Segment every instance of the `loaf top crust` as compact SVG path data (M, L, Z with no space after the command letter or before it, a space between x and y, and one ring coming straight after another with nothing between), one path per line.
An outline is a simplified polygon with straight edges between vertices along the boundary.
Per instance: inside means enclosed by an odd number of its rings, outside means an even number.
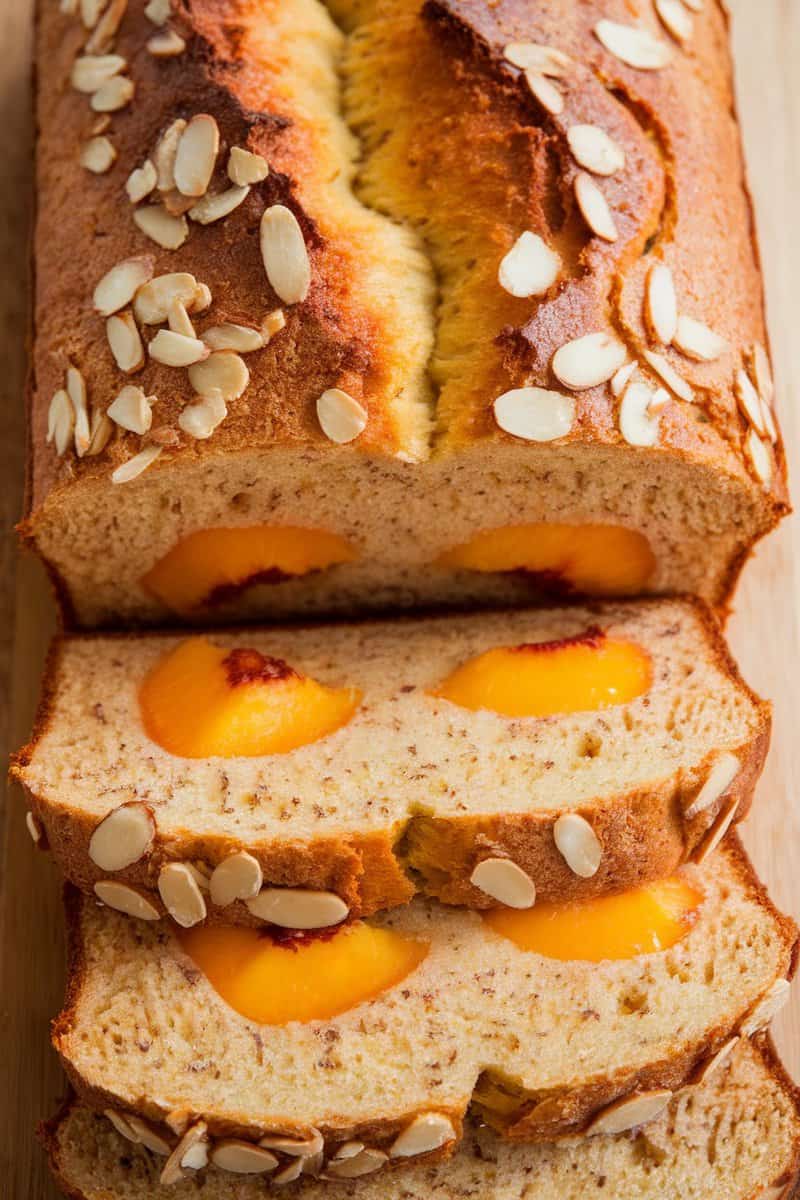
M716 1L695 18L692 37L682 46L662 27L651 4L607 0L547 5L516 0L416 0L172 1L169 28L186 43L181 53L161 58L147 48L156 29L141 0L115 0L119 29L95 46L122 55L135 93L101 129L89 100L68 81L88 36L78 17L42 2L38 25L38 192L31 499L34 510L73 483L107 482L111 471L149 446L162 448L153 470L204 456L272 446L332 448L317 416L317 400L326 389L339 388L355 401L367 424L345 453L399 458L409 464L485 442L514 442L496 426L493 400L524 384L566 391L553 375L552 354L567 342L596 331L621 339L651 390L661 383L643 354L658 349L695 393L693 404L663 392L653 453L689 457L759 491L775 514L786 505L783 456L737 409L734 378L765 342L761 286L732 98L724 13ZM154 274L188 270L214 297L196 327L232 322L258 327L266 314L281 308L287 324L263 348L245 356L250 380L211 437L200 441L179 428L178 417L197 398L186 371L147 360L142 371L126 377L116 366L106 339L105 318L92 308L93 287L117 262L152 255ZM189 221L186 242L176 250L161 249L137 227L124 185L173 121L202 113L214 116L222 140L211 192L224 191L227 154L234 145L263 155L271 170L229 215L210 225ZM681 311L714 329L728 344L712 362L699 362L647 339L644 293L649 269L658 258L671 269ZM599 126L625 151L625 167L609 178L591 177L608 201L618 236L613 244L591 234L575 203L576 166L566 135L575 124ZM259 247L260 217L273 205L286 205L298 219L311 264L311 289L300 303L283 303L268 281ZM497 284L498 264L524 229L538 234L561 256L560 276L544 297L513 298ZM72 364L84 378L94 443L83 457L45 445L52 402ZM606 384L568 393L571 415L568 432L556 441L620 444L619 403ZM555 81L564 110L548 113L503 51L513 41L542 44L569 55L569 65ZM598 22L610 19L650 32L670 61L658 70L635 69L607 50L597 35ZM127 382L154 396L152 427L141 435L100 420L110 402ZM95 175L81 165L81 151L91 136L108 137L116 157L108 170Z

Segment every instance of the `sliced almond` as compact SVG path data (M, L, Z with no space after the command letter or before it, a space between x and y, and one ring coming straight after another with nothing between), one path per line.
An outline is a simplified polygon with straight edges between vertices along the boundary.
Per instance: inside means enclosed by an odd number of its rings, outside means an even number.
M112 484L123 484L134 480L150 467L157 459L163 451L163 446L156 444L152 444L112 471L111 480Z
M602 847L591 824L579 814L575 813L562 814L556 821L553 830L554 840L557 848L572 872L582 878L591 878L597 873L602 857Z
M529 441L546 442L568 435L575 421L575 402L573 398L551 390L531 386L509 390L494 401L493 410L496 422L504 432Z
M331 388L322 393L317 401L316 408L320 427L327 438L337 444L346 444L357 439L367 426L368 414L362 405L346 392L338 388Z
M39 822L32 812L28 810L25 816L26 827L30 837L34 844L37 845L42 841L43 831Z
M79 8L82 22L87 30L93 30L108 0L79 0Z
M595 235L610 243L617 241L618 232L606 198L591 176L582 171L576 175L574 185L575 194L579 209L586 223Z
M627 349L621 341L609 333L597 332L569 341L559 348L552 359L552 368L559 381L574 390L582 390L601 385L609 381L627 360Z
M705 1061L697 1074L692 1081L695 1086L706 1082L710 1078L727 1062L740 1039L739 1035L729 1038L718 1051Z
M94 829L88 847L89 858L102 870L108 872L116 872L139 861L148 851L155 835L155 823L149 808L138 802L131 802L122 805L110 812Z
M191 219L200 224L207 225L226 217L232 212L245 200L250 190L249 186L243 187L232 187L217 195L206 195L188 210L188 214Z
M558 278L561 267L561 257L548 247L541 237L529 231L524 231L499 263L498 278L500 285L513 296L523 298L546 293Z
M641 447L651 447L657 443L659 431L659 421L658 414L651 411L651 407L655 394L643 383L634 383L627 388L621 400L619 414L619 427L623 438L629 445Z
M523 70L532 70L546 76L561 77L567 74L573 61L564 53L554 48L544 45L528 42L518 42L506 45L503 50L503 57L511 64Z
M188 123L183 118L178 118L169 125L158 140L153 156L153 160L157 174L157 185L160 191L167 192L177 187L174 172L178 146Z
M214 870L210 879L210 894L213 903L218 906L225 907L239 900L251 899L259 893L263 882L263 875L261 867L257 859L246 851L239 851L227 857Z
M91 439L88 408L86 383L82 374L78 369L71 365L67 369L66 377L67 391L75 413L74 436L74 443L76 454L81 458L88 449Z
M765 349L760 343L754 343L747 355L751 378L762 399L766 404L771 406L774 400L774 383L769 359Z
M451 1120L443 1113L432 1112L419 1115L400 1133L391 1146L389 1152L391 1158L401 1158L412 1157L433 1152L455 1139L456 1132Z
M144 10L145 16L154 24L159 26L165 24L169 19L171 15L171 4L170 0L148 0Z
M170 305L168 313L168 324L171 331L182 335L187 338L195 339L197 335L193 324L184 303L180 299L174 298Z
M766 1028L788 1000L790 992L790 982L783 977L775 980L761 999L755 1006L740 1027L740 1033L746 1037L750 1037Z
M536 891L534 882L526 872L510 859L497 857L484 859L476 865L470 877L471 884L502 904L515 909L527 909L535 905Z
M220 1169L241 1174L261 1174L272 1172L279 1165L276 1156L266 1149L245 1141L231 1138L218 1141L213 1148L210 1155L211 1162Z
M157 325L167 321L171 305L176 301L183 303L188 310L195 311L194 305L198 284L194 276L188 273L177 272L157 276L137 291L134 302L134 310L136 318L142 325Z
M713 854L727 833L735 818L739 805L738 797L732 797L723 803L712 825L706 834L704 839L692 855L692 861L698 864L702 863Z
M545 75L532 70L526 70L525 75L526 83L531 93L547 112L554 116L560 115L564 108L564 98L557 86L549 79Z
M343 1179L352 1179L370 1174L378 1170L388 1162L389 1156L384 1152L376 1148L363 1147L359 1153L343 1158L336 1158L328 1163L325 1176Z
M108 6L99 20L86 44L86 51L91 54L104 53L111 49L116 35L127 8L127 0L110 0Z
M601 128L591 124L572 125L567 132L567 140L572 154L579 166L599 176L609 177L625 168L626 158L623 148Z
M225 402L220 392L216 390L213 395L204 396L200 401L186 406L178 416L178 426L188 435L198 440L205 440L210 437L227 416L228 412Z
M208 347L199 339L169 330L160 329L147 348L150 357L161 364L179 368L183 368L205 360L210 354Z
M191 927L205 919L207 911L205 900L195 877L186 864L172 862L162 867L158 879L158 887L161 898L169 914L176 923L185 928Z
M162 1156L168 1156L171 1152L171 1145L143 1119L133 1114L128 1114L126 1118L131 1128L137 1137L139 1142L153 1153Z
M648 272L646 290L645 313L649 329L655 340L668 346L676 335L678 318L677 298L671 269L662 263L654 263Z
M605 49L626 65L641 70L658 70L668 66L674 56L669 46L647 30L642 28L603 19L594 26L594 33Z
M65 389L58 389L52 397L48 411L47 443L54 443L56 452L60 457L64 454L71 443L75 427L75 412L68 393Z
M164 58L179 56L186 50L186 42L175 30L163 30L150 37L146 44L147 51L155 57Z
M123 1137L136 1144L140 1144L140 1139L131 1126L127 1116L112 1109L105 1109L104 1114L117 1132Z
M195 1143L186 1150L181 1161L182 1168L189 1170L200 1170L207 1166L209 1155L208 1143L204 1141Z
M113 423L101 409L95 407L92 411L90 425L90 441L86 452L87 456L94 456L100 454L109 442L114 432Z
M176 186L183 195L193 197L203 196L207 190L213 173L219 148L219 131L216 120L208 114L198 114L193 117L183 131L178 143L173 169Z
M269 165L262 155L234 146L230 152L227 167L228 176L237 187L246 187L262 181L269 175Z
M265 316L261 324L261 329L265 342L269 342L273 336L282 330L286 325L286 320L285 315L281 309L276 309Z
M725 340L703 323L682 314L678 319L673 345L688 357L697 361L708 362L718 359L728 348L728 344Z
M616 1134L624 1132L653 1120L663 1112L672 1098L672 1093L666 1089L657 1089L639 1093L614 1102L604 1109L596 1116L587 1129L587 1134Z
M303 1159L297 1158L291 1162L281 1170L272 1176L271 1184L280 1186L294 1181L300 1177L303 1173Z
M265 211L261 219L260 234L261 253L267 277L275 293L287 304L298 303L306 298L310 285L311 273L309 256L301 228L293 212L283 205L273 205Z
M760 438L754 429L750 429L745 440L745 448L756 475L766 489L771 487L773 472L773 463L771 451L769 445Z
M662 23L670 34L682 44L689 41L692 37L694 28L692 16L685 6L682 0L655 0L656 11Z
M738 757L729 752L722 752L716 758L703 785L692 802L685 810L685 818L689 820L709 808L725 795L741 770L741 763Z
M764 412L761 398L744 369L738 369L734 381L734 391L741 411L750 424L762 435L766 433L764 418Z
M247 353L256 351L264 346L264 337L261 331L250 327L229 323L224 324L205 329L201 335L202 339L211 350L230 350L240 353Z
M95 174L104 174L110 169L117 157L117 152L110 140L104 136L96 136L86 142L82 149L80 158L81 164L84 168Z
M152 398L146 396L143 390L136 386L128 385L123 387L109 407L107 411L109 418L122 428L139 435L143 435L150 430L152 423Z
M762 409L762 417L767 435L772 444L777 444L779 437L778 431L773 412L768 402L762 399L761 401Z
M127 309L107 317L106 332L110 350L119 369L126 373L133 373L141 369L145 360L143 343L131 309Z
M172 1151L160 1175L160 1184L169 1185L180 1182L184 1177L187 1168L198 1169L206 1165L208 1158L208 1145L207 1126L204 1121L198 1121L188 1128Z
M234 352L223 351L211 353L204 362L196 363L189 368L189 378L193 388L200 396L213 397L218 393L227 402L237 399L243 394L249 382L249 372L243 360Z
M157 176L155 167L151 160L147 158L140 168L134 169L128 177L125 187L127 195L132 203L137 203L144 199L156 188Z
M130 304L139 289L153 277L153 260L151 256L145 255L124 260L118 263L107 272L96 285L93 295L93 303L95 310L103 316L109 316Z
M688 403L694 402L695 398L693 389L673 367L665 356L650 350L645 350L643 354L646 361L663 382L681 399Z
M129 104L135 94L135 86L132 80L127 77L117 75L103 84L91 97L91 107L93 111L102 113L115 112L120 110Z
M293 1157L303 1158L312 1157L321 1152L324 1147L324 1140L321 1133L316 1129L312 1127L307 1137L300 1139L278 1134L269 1134L260 1139L259 1145L271 1150Z
M244 902L252 914L262 920L281 927L300 930L324 928L339 924L348 916L349 908L336 893L295 888L265 888L255 897Z
M705 0L683 0L683 2L688 9L695 13L700 13L704 11L705 4Z
M612 377L610 381L610 388L613 396L617 398L622 394L637 369L638 365L635 360L622 366Z
M134 888L120 882L111 880L105 880L94 883L94 891L100 901L109 907L142 920L153 921L160 919L160 912L149 899Z
M332 1156L332 1161L353 1159L365 1149L364 1143L357 1140L350 1140L340 1145L336 1150Z
M84 55L79 57L74 61L70 76L70 81L74 89L84 94L94 94L105 84L116 77L127 65L126 59L118 55Z
M187 240L189 233L189 227L185 217L171 215L164 207L157 205L136 208L133 214L134 221L143 233L163 248L173 250L177 249Z

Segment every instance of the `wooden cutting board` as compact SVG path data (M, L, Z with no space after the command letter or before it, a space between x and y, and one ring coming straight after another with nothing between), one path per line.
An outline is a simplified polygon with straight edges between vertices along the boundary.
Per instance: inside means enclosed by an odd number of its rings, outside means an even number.
M33 1133L37 1121L52 1112L63 1085L48 1043L48 1024L63 998L63 959L59 888L48 859L32 852L18 795L13 795L0 828L2 839L0 924L0 1194L16 1200L53 1200L55 1194ZM800 316L800 247L796 209L800 188L800 84L795 67L800 60L800 5L793 0L731 0L741 115L759 222L783 427L793 464L796 488L800 479L800 361L794 353ZM793 791L800 783L800 533L792 519L760 549L738 593L729 632L747 680L775 702L775 732L769 762L745 837L756 863L780 906L800 917L800 808ZM32 209L30 185L32 132L29 112L30 0L0 0L0 295L0 424L0 498L6 531L20 513L23 437L22 387L25 365L27 232ZM28 559L17 560L9 531L0 545L0 670L8 684L0 693L2 736L11 748L28 736L36 702L41 665L54 615L38 565ZM800 1076L800 986L776 1025L777 1041L793 1075Z

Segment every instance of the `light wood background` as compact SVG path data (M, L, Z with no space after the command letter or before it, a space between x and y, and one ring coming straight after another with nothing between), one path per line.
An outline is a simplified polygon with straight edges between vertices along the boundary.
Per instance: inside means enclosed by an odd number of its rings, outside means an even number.
M16 555L11 527L21 511L27 288L27 241L31 215L32 123L29 111L30 0L0 0L0 509L4 521L0 550L0 737L10 750L26 738L31 724L43 654L53 621L49 598L36 564ZM37 1121L52 1112L63 1085L48 1043L48 1023L60 1005L64 981L59 888L48 859L32 852L18 796L12 795L6 813L0 813L1 878L0 929L0 1195L17 1200L51 1200L55 1195L33 1132ZM730 0L734 13L734 36L740 110L761 237L773 349L777 365L780 416L793 461L795 496L800 488L800 361L795 355L800 317L800 240L797 208L800 197L800 8L799 0ZM793 790L800 785L800 533L793 518L759 550L738 593L729 633L748 681L776 702L774 743L745 841L780 906L800 917L800 806ZM793 1001L776 1023L777 1040L793 1075L800 1078L800 983Z

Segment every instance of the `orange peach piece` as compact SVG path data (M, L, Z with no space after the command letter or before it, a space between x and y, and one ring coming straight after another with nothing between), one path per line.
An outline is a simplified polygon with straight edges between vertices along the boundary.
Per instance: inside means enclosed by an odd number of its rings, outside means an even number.
M248 586L261 582L279 582L354 560L357 556L355 549L341 536L323 530L261 525L247 527L217 528L198 531L182 539L148 571L142 580L143 587L174 612L187 613L201 605L219 603Z
M471 710L488 709L508 717L537 717L602 709L631 701L648 690L652 680L652 666L648 654L636 643L606 637L600 629L590 629L584 634L562 640L491 649L459 666L432 694Z
M280 659L265 657L253 649L228 649L214 645L205 638L197 637L184 641L153 666L140 687L139 698L142 721L149 737L172 754L189 758L255 756L285 753L329 735L351 720L362 698L358 689L329 687L301 675Z
M438 565L487 573L518 571L540 576L545 585L590 595L636 594L645 588L655 568L655 559L647 539L640 532L623 527L606 525L574 525L555 523L535 523L500 528L479 533L468 542L443 553L437 561Z
M663 950L673 945L687 933L696 917L703 896L682 878L675 876L667 880L633 889L620 894L563 904L538 904L529 910L495 909L483 914L484 921L496 932L513 941L520 949L563 961L583 960L593 962L626 959Z
M198 926L179 935L183 947L222 998L241 1015L260 1024L279 1025L292 1021L328 1020L378 995L406 978L427 955L428 943L405 937L386 929L359 922L322 937L276 940L259 930L244 927Z

